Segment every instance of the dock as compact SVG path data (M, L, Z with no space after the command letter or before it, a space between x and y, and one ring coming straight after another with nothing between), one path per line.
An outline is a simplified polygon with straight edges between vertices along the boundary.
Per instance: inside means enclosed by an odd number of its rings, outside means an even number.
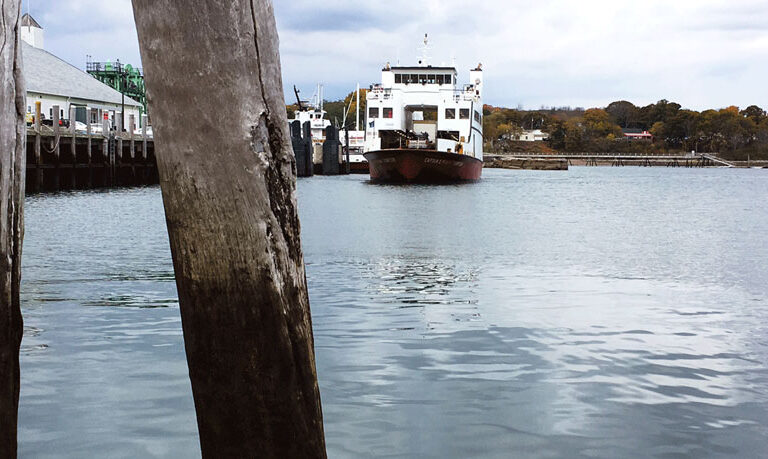
M133 116L129 116L126 133L111 129L109 121L103 119L101 127L86 123L85 132L76 130L74 107L70 110L70 122L68 126L59 121L59 108L54 106L52 125L43 125L38 111L34 123L27 128L26 188L28 193L148 185L159 183L153 137L148 134L146 114L142 122L141 134L136 133L136 121Z
M565 161L568 166L606 166L617 167L626 166L663 167L741 167L735 163L723 159L711 153L649 155L645 154L607 153L554 153L538 154L516 153L512 155L503 155L489 154L485 155L486 167L492 167L493 162L514 160L528 160L534 165L533 161Z

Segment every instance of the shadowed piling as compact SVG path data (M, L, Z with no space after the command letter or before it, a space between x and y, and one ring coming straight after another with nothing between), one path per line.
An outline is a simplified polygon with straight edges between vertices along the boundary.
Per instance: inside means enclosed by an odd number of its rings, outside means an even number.
M17 451L17 425L19 394L19 352L23 329L19 298L21 267L21 253L23 237L23 209L25 162L25 91L22 73L20 34L20 1L7 0L2 3L0 30L0 114L0 458L15 458Z

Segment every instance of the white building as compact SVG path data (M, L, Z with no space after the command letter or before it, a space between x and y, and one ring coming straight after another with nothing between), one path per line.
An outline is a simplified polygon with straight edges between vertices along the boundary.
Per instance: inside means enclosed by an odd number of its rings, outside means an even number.
M533 130L525 130L520 134L516 140L533 142L534 141L543 141L549 138L548 134L539 129Z
M21 35L22 39L23 71L27 92L26 106L29 119L34 114L36 101L41 101L41 113L45 119L51 119L53 115L53 105L59 105L59 119L69 119L70 107L75 107L75 120L85 123L96 123L100 125L102 118L110 119L114 126L115 116L123 110L123 95L116 90L102 83L87 73L49 53L43 49L44 35L42 27L29 15L25 14L22 18L22 26ZM126 115L124 121L127 130L130 114L135 115L136 127L140 125L141 104L125 96L124 103ZM96 109L88 120L88 109Z

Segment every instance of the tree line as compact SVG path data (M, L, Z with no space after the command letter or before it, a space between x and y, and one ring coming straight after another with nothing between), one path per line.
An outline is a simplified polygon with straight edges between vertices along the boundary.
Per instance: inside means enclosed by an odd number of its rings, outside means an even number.
M540 129L549 135L548 147L559 151L580 152L627 152L652 153L689 151L717 153L724 157L737 160L749 158L758 159L768 159L768 116L765 110L755 104L742 109L736 106L700 111L685 109L678 103L662 100L656 103L641 107L627 101L614 101L605 108L573 109L568 107L533 110L512 109L488 106L484 107L484 131L487 151L503 151L513 138L524 130ZM627 140L623 130L649 131L653 136L653 141Z

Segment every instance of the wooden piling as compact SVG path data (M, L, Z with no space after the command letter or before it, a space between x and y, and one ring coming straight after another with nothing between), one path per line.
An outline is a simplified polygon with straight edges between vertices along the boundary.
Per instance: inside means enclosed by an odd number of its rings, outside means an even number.
M34 147L35 163L35 173L36 177L35 184L35 191L39 191L43 190L44 184L44 175L42 165L41 142L41 128L42 124L41 119L41 101L35 101L35 143Z
M77 152L76 148L77 144L76 131L76 108L70 104L69 115L69 131L71 139L71 152L72 160L71 183L71 188L74 189L77 187L77 168Z
M15 458L17 453L17 424L20 380L19 353L23 330L23 325L19 297L23 232L24 181L26 164L25 90L22 69L20 30L21 5L19 0L3 1L0 11L0 40L4 44L0 48L0 153L0 200L2 207L0 222L0 458Z
M148 118L145 113L142 117L142 127L141 125L142 133L142 159L145 160L148 158L147 149L147 126Z
M86 131L87 133L87 158L88 180L87 184L89 189L93 187L93 177L92 154L92 131L91 120L93 119L94 109L89 109L87 115ZM98 111L94 112L98 114Z
M128 123L128 131L130 142L129 148L129 152L131 164L131 182L135 183L137 175L136 174L135 149L135 141L134 137L135 123L135 115L130 113Z
M312 330L300 238L295 185L281 77L277 34L271 0L198 0L193 4L171 0L132 0L152 116L158 166L177 285L190 376L196 409L203 457L249 457L322 458L326 457L319 392L315 370ZM190 129L188 119L179 115L194 112L202 129Z
M130 114L129 117L129 125L130 147L130 156L133 161L135 154L135 141L134 137L135 125L135 114Z
M122 177L121 177L123 157L123 132L118 132L116 136L116 146L114 158L113 175L113 186L121 184Z
M106 119L102 119L102 135L103 139L102 146L102 158L103 166L104 164L102 178L103 180L102 185L106 187L111 184L111 173L112 165L110 149L110 139L109 120Z
M54 168L53 187L54 191L60 191L60 186L61 169L60 166L60 139L61 135L59 121L60 123L60 109L59 105L52 105L52 126L54 133L54 140L53 153L55 169Z

